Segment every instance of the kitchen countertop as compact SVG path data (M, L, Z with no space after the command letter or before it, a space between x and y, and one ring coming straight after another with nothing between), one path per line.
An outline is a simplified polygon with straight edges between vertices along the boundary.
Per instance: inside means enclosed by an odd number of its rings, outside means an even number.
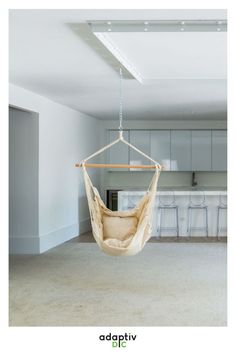
M227 189L223 187L172 187L174 188L166 187L159 187L161 188L157 188L157 190L162 191L227 191Z
M194 187L188 186L168 187L159 187L158 185L157 190L158 191L162 192L165 191L183 191L188 192L193 191L219 191L226 192L228 188L224 187L207 187L209 186L203 187ZM146 189L144 187L138 188L139 187L134 187L134 188L126 186L127 187L112 186L110 187L105 188L105 190L116 190L124 192L128 191L131 192L136 192L134 191L140 192L144 192Z
M161 189L157 190L157 194L165 195L171 194L174 192L175 195L187 195L191 194L194 195L198 195L203 193L206 195L227 195L227 190L223 189L218 189L218 190L215 188L210 190L208 189L180 189L182 190L176 189ZM138 196L138 195L142 195L147 192L144 190L132 190L126 191L122 190L124 191L119 191L118 194L123 196L128 195L133 195L131 194Z

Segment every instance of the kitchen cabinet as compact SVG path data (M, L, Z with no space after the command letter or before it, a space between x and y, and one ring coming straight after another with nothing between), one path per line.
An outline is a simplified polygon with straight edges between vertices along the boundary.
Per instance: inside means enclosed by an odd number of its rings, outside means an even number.
M227 130L174 130L166 129L164 130L125 130L123 134L125 139L158 162L162 165L164 171L227 171ZM143 164L149 164L148 160L144 157L124 144L120 143L111 148L107 153L107 157L108 163ZM118 130L108 130L108 142L115 140L118 136ZM134 171L136 169L130 169Z
M120 142L110 148L107 153L108 163L119 164L129 164L129 147L122 143ZM117 139L119 135L119 131L115 130L112 130L108 131L108 141L111 142ZM125 140L129 141L129 131L125 130L124 132L123 130L123 136ZM123 170L125 169L109 169L112 171L116 171Z
M227 131L225 130L212 130L212 171L226 171L227 169Z
M211 130L192 130L192 171L211 171Z
M139 149L146 154L150 156L150 131L146 130L130 130L130 143ZM134 150L130 148L130 164L135 164L139 165L146 164L150 164L151 162L146 158L138 153Z
M171 130L171 159L170 163L171 171L191 171L192 166L191 165L191 130Z
M150 132L151 153L151 157L162 165L164 171L169 171L170 169L170 130L154 130Z

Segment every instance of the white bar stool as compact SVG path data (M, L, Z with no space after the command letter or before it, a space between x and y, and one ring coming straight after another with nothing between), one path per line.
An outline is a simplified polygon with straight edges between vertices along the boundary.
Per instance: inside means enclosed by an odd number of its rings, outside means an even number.
M188 227L187 232L189 239L191 236L191 231L194 230L205 231L207 238L208 236L208 207L205 203L205 194L202 190L201 192L201 200L197 202L198 201L194 200L193 196L190 192L189 196L188 215ZM192 215L193 211L197 211L195 210L200 210L204 211L205 215L205 226L201 227L192 227Z
M179 238L179 222L178 211L178 207L176 204L175 196L174 192L173 192L169 201L164 202L163 198L159 197L159 202L158 209L160 213L159 222L157 229L158 236L161 238L162 231L169 231L174 230L176 234L176 237ZM163 211L165 210L169 210L167 211L173 210L175 214L175 225L171 227L163 227L162 225L163 215Z
M220 225L220 212L224 210L225 211L227 212L227 196L223 196L221 193L219 196L219 203L217 207L217 240L220 240L220 236L219 235L221 231L227 231L227 227L222 228ZM226 198L223 198L224 197Z

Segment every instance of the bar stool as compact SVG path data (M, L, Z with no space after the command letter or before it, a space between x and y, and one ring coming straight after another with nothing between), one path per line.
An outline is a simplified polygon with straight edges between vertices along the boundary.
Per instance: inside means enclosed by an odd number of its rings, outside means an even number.
M217 240L221 239L220 238L219 235L221 230L227 231L227 227L224 228L220 227L220 211L224 210L227 211L227 196L225 196L225 200L224 202L223 197L221 193L219 196L219 203L217 207Z
M205 203L205 194L202 190L202 196L200 201L198 202L194 201L193 197L191 193L189 195L188 216L188 225L187 232L189 239L191 236L191 231L194 230L205 231L206 233L207 238L208 236L208 207ZM205 226L201 227L192 227L192 212L195 210L203 210L205 213Z
M171 195L169 202L164 202L160 195L159 200L158 210L160 211L160 213L159 224L157 228L157 232L159 237L161 238L161 235L162 231L174 230L176 233L176 237L179 238L179 222L178 211L178 207L176 204L174 191ZM175 214L175 226L171 227L163 227L162 225L163 215L163 211L165 210L169 210L167 211L173 210Z

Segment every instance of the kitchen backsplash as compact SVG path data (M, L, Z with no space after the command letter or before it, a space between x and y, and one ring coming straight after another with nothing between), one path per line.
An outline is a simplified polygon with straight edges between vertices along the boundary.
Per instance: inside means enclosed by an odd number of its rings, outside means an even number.
M139 189L146 188L149 184L153 174L150 172L118 172L108 172L105 177L105 183L106 189L113 188L122 188L126 189L130 188L135 189L133 188ZM160 188L171 187L171 188L178 187L191 187L192 181L192 172L162 172L160 176L158 187ZM195 172L195 180L197 183L197 187L206 187L227 188L227 172Z

